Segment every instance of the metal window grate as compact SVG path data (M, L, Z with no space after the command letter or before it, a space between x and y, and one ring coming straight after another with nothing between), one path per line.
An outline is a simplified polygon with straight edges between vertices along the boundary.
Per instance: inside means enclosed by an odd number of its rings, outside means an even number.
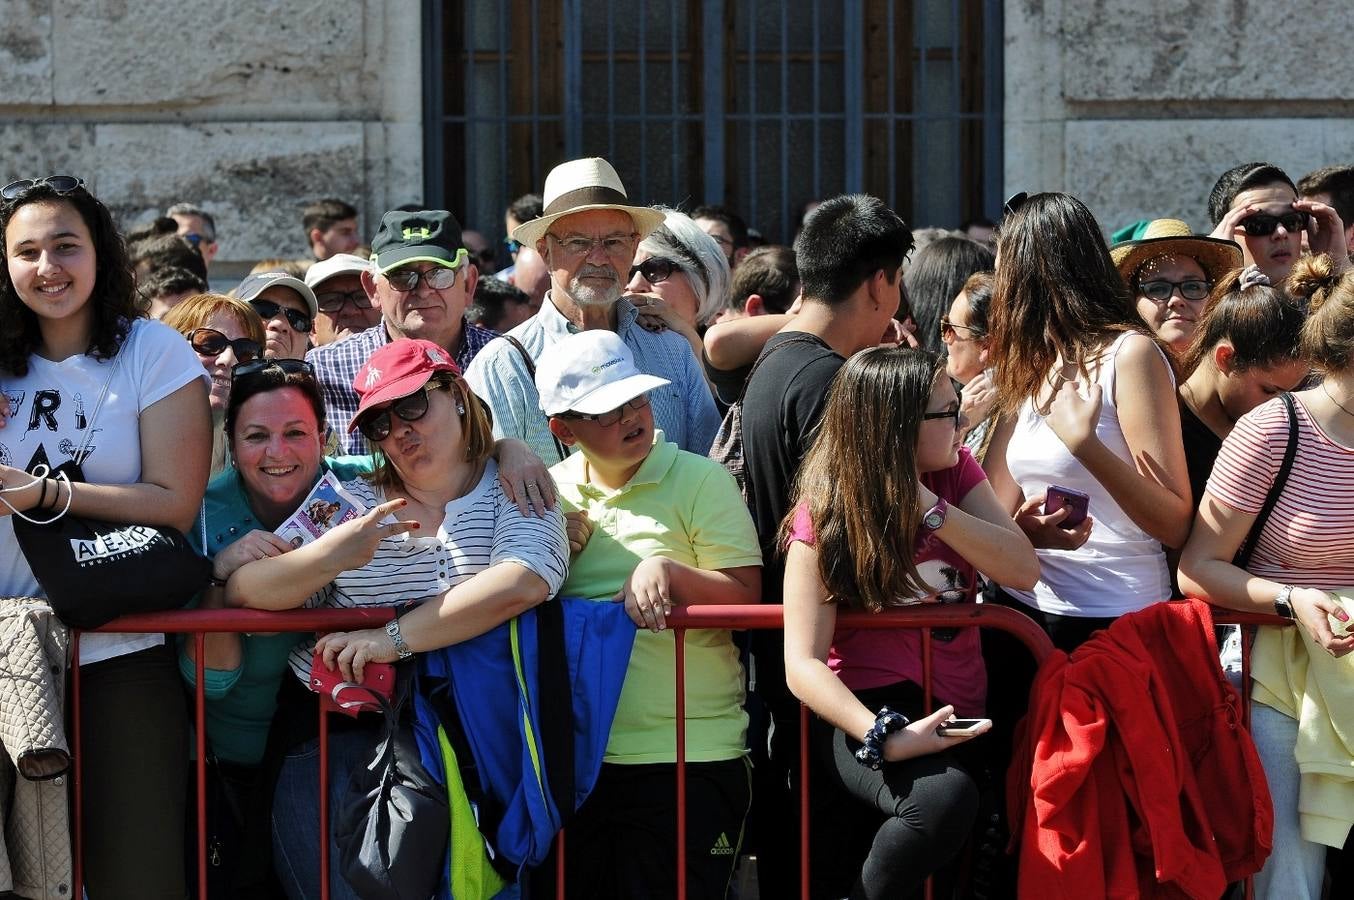
M425 196L486 232L497 231L506 203L525 192L539 192L548 168L565 159L599 154L613 161L635 200L676 205L722 202L739 211L770 240L790 240L802 203L844 191L866 191L881 196L913 225L957 226L965 217L998 214L1001 191L1001 3L997 0L639 0L631 5L608 0L425 0Z

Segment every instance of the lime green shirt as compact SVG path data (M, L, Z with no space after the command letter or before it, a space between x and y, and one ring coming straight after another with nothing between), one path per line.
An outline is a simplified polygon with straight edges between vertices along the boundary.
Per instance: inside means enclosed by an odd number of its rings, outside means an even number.
M566 510L585 510L595 529L586 547L573 560L561 594L610 602L640 561L653 556L665 557L706 571L762 564L755 527L732 477L717 463L666 442L660 430L647 458L627 484L614 492L588 482L585 455L577 452L551 469ZM737 758L747 753L743 671L729 630L690 630L685 636L687 760L713 761ZM605 754L605 762L624 764L675 762L675 645L671 630L656 634L642 628L637 635Z

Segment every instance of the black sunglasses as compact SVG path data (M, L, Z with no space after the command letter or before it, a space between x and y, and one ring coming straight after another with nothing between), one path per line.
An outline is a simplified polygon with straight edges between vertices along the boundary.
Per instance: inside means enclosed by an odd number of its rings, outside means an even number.
M633 279L636 273L640 273L646 281L652 284L661 283L671 277L673 273L681 270L680 265L672 259L661 257L652 257L632 267L629 271L629 278Z
M312 331L313 321L307 313L287 307L282 306L276 302L260 298L248 301L250 304L265 322L274 318L281 312L285 317L292 329L299 333L308 334Z
M921 415L922 420L953 419L953 426L957 428L961 409L957 406L952 409L936 412L928 412Z
M262 349L259 343L249 338L230 339L224 334L214 329L204 327L193 330L188 336L190 344L195 351L206 356L216 357L230 347L240 363L248 363L260 357Z
M36 179L23 179L12 182L0 189L0 199L7 201L15 200L34 188L45 185L59 195L68 194L84 186L83 180L75 176L63 175L52 175Z
M523 244L511 238L504 238L504 242L510 255L516 255L520 250Z
M388 437L393 427L392 413L405 422L415 422L426 416L429 408L429 393L449 386L436 382L429 382L414 393L396 400L389 406L358 421L358 431L372 443L379 443Z
M1278 216L1262 213L1252 215L1243 220L1240 225L1249 236L1259 237L1272 235L1281 224L1288 232L1293 233L1307 229L1310 221L1310 213L1295 210Z
M303 374L313 378L315 374L314 368L307 361L294 359L258 358L253 361L239 364L232 368L232 381L258 375L270 369L276 369L286 374Z
M1008 216L1015 214L1026 202L1029 196L1027 192L1021 191L1010 196L1003 205L1003 213Z
M357 310L371 309L373 305L370 299L364 290L359 289L347 292L335 291L329 291L315 294L319 311L330 314L337 314L347 305L351 304Z

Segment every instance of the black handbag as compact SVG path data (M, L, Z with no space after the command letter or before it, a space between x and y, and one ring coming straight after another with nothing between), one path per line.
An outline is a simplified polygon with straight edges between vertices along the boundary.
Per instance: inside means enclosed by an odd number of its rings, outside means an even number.
M13 524L17 542L55 614L69 627L84 629L97 627L125 614L155 612L180 608L207 586L211 577L211 562L193 550L181 532L171 527L110 522L69 514L69 492L66 508L45 521L15 511ZM73 482L84 481L81 465L98 416L121 357L115 359L86 429L86 435L72 461L61 468L62 476Z
M351 772L345 796L340 804L334 829L341 873L362 900L426 900L436 892L446 868L451 825L447 790L423 766L411 726L400 722L400 712L409 695L409 677L397 678L397 700L394 706L380 693L347 681L335 687L333 693L354 688L367 691L379 703L383 717L383 737L375 747L370 763Z

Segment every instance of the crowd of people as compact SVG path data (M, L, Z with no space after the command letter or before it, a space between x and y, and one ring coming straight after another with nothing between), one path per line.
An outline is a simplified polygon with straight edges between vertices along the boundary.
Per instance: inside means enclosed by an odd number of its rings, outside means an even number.
M75 516L176 529L212 567L190 603L202 609L399 608L388 626L328 634L210 633L201 644L160 634L83 633L79 642L82 863L89 898L183 898L193 878L198 837L209 841L211 897L319 897L317 672L361 684L392 663L403 680L552 605L613 612L627 623L620 657L576 677L605 681L579 721L602 722L593 760L579 759L563 874L569 898L672 897L678 876L673 608L698 604L784 604L784 631L685 633L686 895L731 898L741 857L755 855L761 897L798 896L799 708L807 704L813 897L907 898L932 876L953 896L1007 896L1027 885L1025 872L999 861L1010 833L1051 859L1110 821L1064 821L1079 788L1057 780L1075 768L1015 727L1052 680L1014 639L975 628L852 628L838 617L928 603L1001 605L1033 619L1069 666L1114 651L1103 637L1182 597L1294 621L1259 627L1250 652L1250 735L1231 731L1263 768L1251 869L1212 848L1209 891L1254 873L1256 896L1288 900L1337 891L1354 811L1350 617L1354 607L1354 352L1354 167L1323 168L1296 182L1272 163L1244 163L1222 174L1209 197L1209 232L1159 217L1113 232L1070 193L1016 194L998 226L914 230L876 197L843 194L811 205L790 246L767 244L730 209L639 206L606 159L566 161L506 210L502 249L446 211L409 206L385 212L364 247L356 209L338 199L315 202L302 217L313 260L266 259L226 295L207 290L219 239L211 213L186 202L126 233L77 176L14 180L0 196L0 597L44 597L12 523ZM1153 828L1104 849L1105 894L1175 877L1162 849L1175 832ZM379 715L333 718L328 739L331 810L384 733ZM478 821L504 896L554 897L555 859L504 853L489 814ZM189 699L203 669L212 833L195 834ZM295 541L284 527L322 485L350 501L356 513ZM1126 822L1155 819L1125 762ZM1145 726L1102 712L1129 760ZM355 898L331 832L330 896ZM7 890L56 877L15 871ZM1166 698L1150 718L1174 735ZM462 702L455 733L477 722ZM1042 798L1022 817L1023 788Z

